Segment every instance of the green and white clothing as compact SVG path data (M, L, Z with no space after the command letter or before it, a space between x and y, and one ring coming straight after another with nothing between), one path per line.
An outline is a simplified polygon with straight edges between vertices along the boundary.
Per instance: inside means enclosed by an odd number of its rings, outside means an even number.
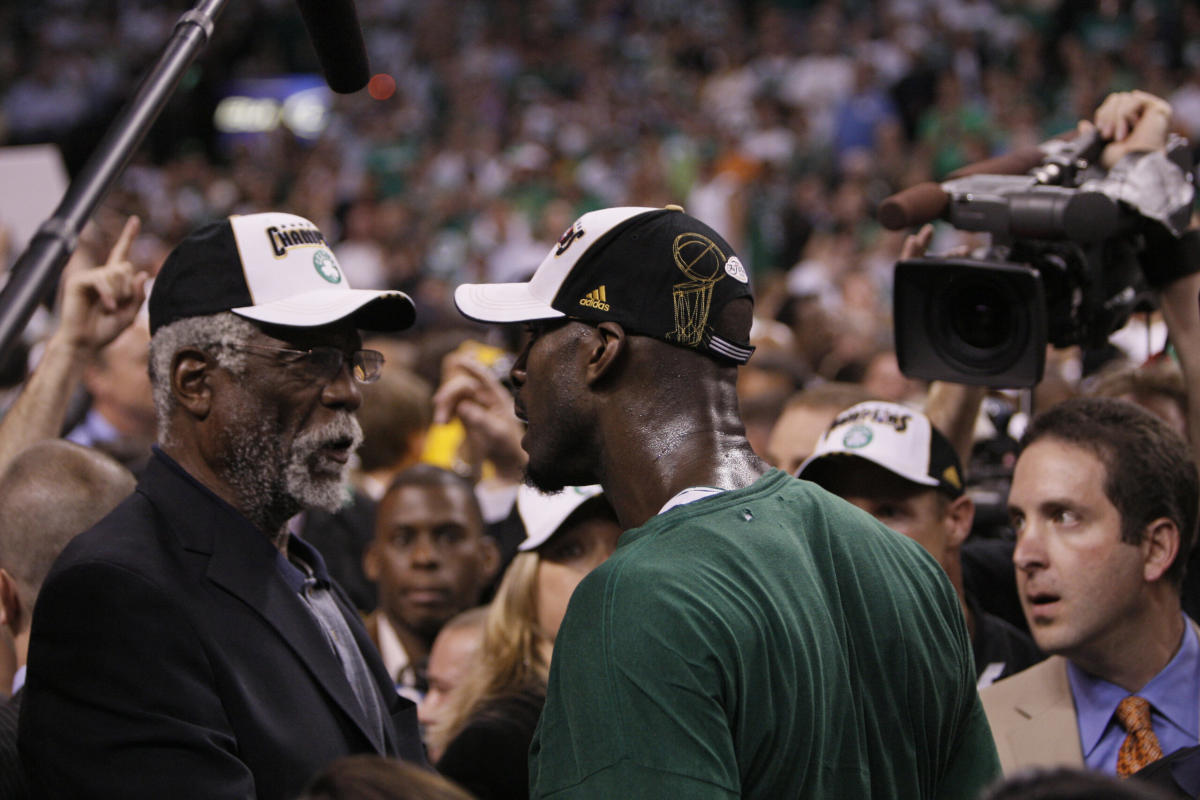
M960 607L944 571L919 545L816 486L774 469L749 488L723 493L671 509L623 535L613 556L579 584L556 640L546 705L531 751L531 790L534 798L970 798L1000 774L996 752L976 691L972 654Z

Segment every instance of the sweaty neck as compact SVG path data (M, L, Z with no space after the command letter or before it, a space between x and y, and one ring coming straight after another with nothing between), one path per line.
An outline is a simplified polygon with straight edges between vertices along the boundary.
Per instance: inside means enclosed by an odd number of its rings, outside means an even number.
M660 436L606 449L601 482L623 528L628 529L638 527L654 516L673 497L684 489L695 486L735 489L743 488L756 482L770 468L752 450L742 430L721 431L710 428L685 429L677 426Z

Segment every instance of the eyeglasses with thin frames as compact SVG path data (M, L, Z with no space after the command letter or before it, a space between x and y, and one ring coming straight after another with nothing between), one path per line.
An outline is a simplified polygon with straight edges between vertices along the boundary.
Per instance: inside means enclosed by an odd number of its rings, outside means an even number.
M347 354L339 348L331 346L318 346L302 350L263 345L241 344L232 347L236 349L267 353L286 354L294 357L289 363L301 366L316 381L330 381L339 374L343 365L349 362L351 367L350 372L356 382L364 384L375 382L380 377L385 360L383 354L374 350L360 349Z

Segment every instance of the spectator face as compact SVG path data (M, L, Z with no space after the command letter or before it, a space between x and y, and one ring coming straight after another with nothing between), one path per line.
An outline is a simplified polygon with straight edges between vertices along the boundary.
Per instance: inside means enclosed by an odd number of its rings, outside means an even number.
M797 406L785 410L772 428L767 445L767 457L772 465L794 475L800 466L812 453L819 439L841 409L837 407L811 407Z
M418 717L422 726L427 730L439 721L449 694L459 686L478 653L482 634L481 626L472 624L456 624L441 631L435 640L430 652L427 668L428 690L418 708ZM435 763L441 754L430 751L430 757Z
M1017 461L1008 504L1017 539L1014 555L1020 599L1031 631L1039 647L1047 653L1063 655L1083 665L1105 658L1105 653L1118 652L1133 630L1145 624L1142 599L1144 560L1139 546L1121 541L1121 516L1104 493L1106 466L1089 450L1051 438L1043 438L1026 448Z
M617 523L607 518L585 517L577 522L570 520L544 544L538 550L539 560L536 582L538 623L551 638L556 636L572 593L584 577L613 553L622 531Z
M146 324L136 323L129 327L104 349L99 362L86 370L84 378L86 386L99 410L121 433L153 435L155 428L155 415L152 391L148 373L148 361L150 336Z
M951 558L950 552L969 532L971 517L962 522L953 512L953 504L937 490L916 484L862 459L846 458L818 473L820 485L870 514L884 524L919 543L945 567Z
M255 349L259 347L303 350L318 346L332 346L348 353L361 347L357 331L347 324L310 329L290 329L287 339L278 339L257 330L245 349L246 371L239 375L220 370L221 384L213 394L213 415L208 442L200 444L209 459L250 509L271 510L273 519L280 508L292 513L306 506L334 510L341 505L348 458L361 440L361 432L353 414L361 402L361 394L344 363L336 375L318 374L311 361L292 354Z
M483 525L473 498L467 489L456 486L436 484L432 485L403 485L388 493L378 507L374 542L367 551L364 564L366 576L379 584L381 606L394 624L431 640L446 621L458 613L477 604L483 589L497 567L498 555L493 543L483 533Z

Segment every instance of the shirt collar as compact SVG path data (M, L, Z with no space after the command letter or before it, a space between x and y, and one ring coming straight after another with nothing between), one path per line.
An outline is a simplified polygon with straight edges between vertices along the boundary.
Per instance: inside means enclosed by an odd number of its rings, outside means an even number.
M234 513L237 517L245 522L247 527L275 553L277 569L285 581L293 591L300 592L308 578L304 571L294 564L273 545L263 532L253 525L234 507L194 477L156 444L152 446L152 451L165 465L212 501ZM329 583L330 579L324 560L318 551L298 536L289 534L288 550L291 555L307 564L318 581Z
M162 450L158 444L153 444L151 448L152 454L173 472L214 502L235 514L254 530L258 530L240 511L214 492L207 486L196 478L181 465Z
M12 687L12 694L14 695L23 688L26 679L27 665L22 665L14 672Z
M121 438L121 434L112 423L94 408L89 410L80 426L82 436L90 439L89 444L104 443L113 441Z
M1200 643L1190 621L1184 616L1185 628L1181 645L1166 667L1155 676L1136 694L1149 702L1155 711L1195 738L1200 739L1200 681L1195 680L1200 671ZM1067 672L1076 708L1082 749L1085 758L1093 751L1101 739L1119 704L1130 692L1123 688L1088 673L1067 660Z
M382 610L377 614L378 624L377 632L379 650L386 669L393 679L399 682L401 674L409 665L410 659L390 621Z
M293 560L298 560L306 564L319 584L330 584L330 578L326 566L320 553L300 537L288 534L288 557L277 551L276 565L285 582L297 593L301 592L309 577Z
M697 486L685 488L667 501L657 514L660 515L678 506L689 504L726 491L725 489L714 487Z

